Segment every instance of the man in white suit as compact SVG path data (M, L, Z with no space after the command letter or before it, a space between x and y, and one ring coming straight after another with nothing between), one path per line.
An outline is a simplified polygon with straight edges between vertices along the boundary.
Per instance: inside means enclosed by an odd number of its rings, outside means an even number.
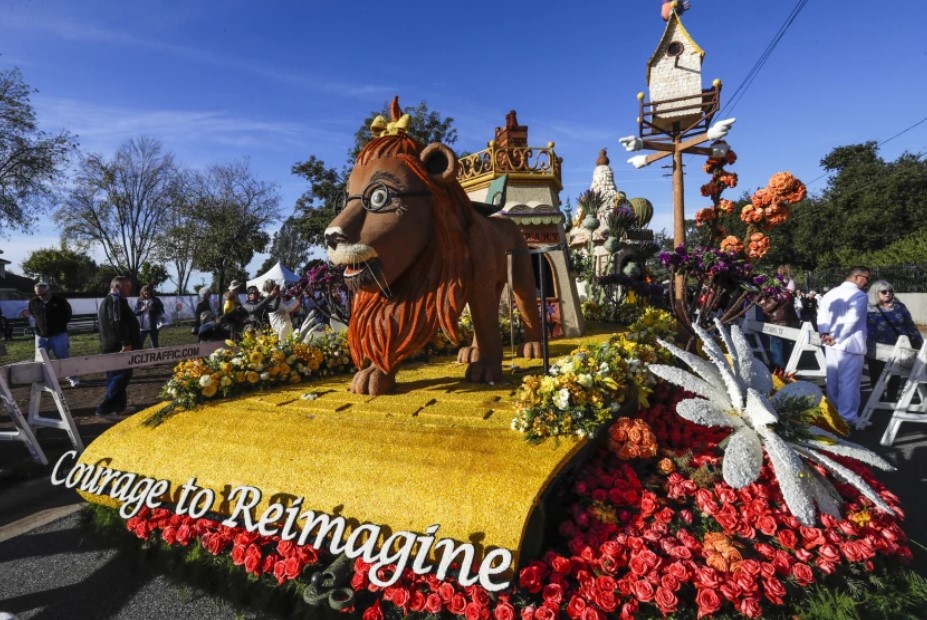
M840 285L827 292L820 300L817 319L821 342L825 345L826 367L826 386L828 399L836 406L840 414L848 424L853 425L857 422L860 403L860 380L866 352L867 326L867 296L864 291L869 282L870 273L868 267L858 266L852 268L846 280Z

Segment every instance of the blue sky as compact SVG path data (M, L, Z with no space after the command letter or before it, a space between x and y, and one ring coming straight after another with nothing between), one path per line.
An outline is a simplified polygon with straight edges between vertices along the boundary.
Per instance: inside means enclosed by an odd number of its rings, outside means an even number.
M630 196L648 196L655 205L654 229L671 227L671 181L659 166L634 171L616 139L636 132L637 92L645 90L646 63L663 33L659 0L621 0L561 3L472 1L467 3L334 1L326 2L243 1L145 2L7 0L0 5L0 68L20 67L28 84L40 90L32 99L43 129L65 128L77 134L82 151L110 154L127 139L143 134L158 137L179 161L194 168L248 156L258 178L278 184L285 217L306 185L290 173L291 166L313 154L340 169L362 118L397 94L406 106L426 100L431 108L455 119L459 151L481 150L512 108L528 127L532 146L554 142L563 162L564 203L588 188L598 150L608 148L618 186ZM807 182L822 176L819 161L834 146L889 138L925 117L927 42L919 15L875 2L812 2L806 5L733 111L721 112L738 120L728 139L738 154L739 185L728 197L763 186L772 173L788 169ZM693 8L682 17L686 28L707 53L702 71L705 87L715 78L723 79L726 104L786 19L796 2L692 0ZM31 250L58 244L58 232L47 222L30 235L14 234L0 239L0 246L15 271ZM885 159L927 149L926 122L881 147ZM690 158L686 182L687 216L705 205L697 190L705 180L698 158ZM812 194L824 189L826 178L808 185ZM265 257L259 254L250 266L252 273Z

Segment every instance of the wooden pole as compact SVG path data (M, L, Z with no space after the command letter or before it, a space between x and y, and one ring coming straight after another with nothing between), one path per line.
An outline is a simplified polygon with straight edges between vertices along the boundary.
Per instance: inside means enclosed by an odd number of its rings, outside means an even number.
M673 197L674 249L685 244L684 182L682 158L683 150L677 137L674 143L672 179L673 183ZM685 312L685 280L683 275L679 274L676 278L675 287L675 303L681 312Z

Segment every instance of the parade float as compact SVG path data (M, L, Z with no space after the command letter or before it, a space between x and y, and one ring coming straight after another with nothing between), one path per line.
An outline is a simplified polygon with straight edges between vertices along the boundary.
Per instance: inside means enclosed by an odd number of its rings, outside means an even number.
M80 455L66 454L53 470L53 482L77 489L94 507L95 522L121 529L183 576L291 617L523 619L705 617L824 618L917 617L927 604L927 582L903 568L911 559L897 499L871 472L891 466L877 455L845 439L846 430L816 386L773 375L757 360L737 326L689 321L700 355L672 344L679 331L672 314L635 301L626 325L597 325L585 335L548 343L554 362L546 370L540 362L536 304L523 237L488 205L470 201L457 180L456 155L443 145L421 145L405 134L409 121L395 104L391 118L375 120L375 139L362 151L348 185L345 208L327 232L331 257L357 292L348 332L280 343L270 334L254 334L205 358L179 364L165 390L166 401L110 428ZM525 326L520 361L504 360L497 314L504 287L512 288ZM422 348L446 349L457 342L458 356L410 362ZM751 259L728 248L717 255L743 266ZM749 268L731 269L744 283L753 278Z

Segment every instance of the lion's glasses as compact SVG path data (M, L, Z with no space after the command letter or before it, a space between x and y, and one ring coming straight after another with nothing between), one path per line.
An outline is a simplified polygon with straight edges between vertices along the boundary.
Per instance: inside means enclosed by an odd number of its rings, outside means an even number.
M364 209L371 212L382 213L396 211L401 208L401 203L396 202L395 199L410 196L423 196L430 195L431 191L402 192L383 183L372 183L359 195L349 195L346 190L341 196L338 206L338 212L344 210L350 201L360 199ZM395 206L389 206L395 202Z

